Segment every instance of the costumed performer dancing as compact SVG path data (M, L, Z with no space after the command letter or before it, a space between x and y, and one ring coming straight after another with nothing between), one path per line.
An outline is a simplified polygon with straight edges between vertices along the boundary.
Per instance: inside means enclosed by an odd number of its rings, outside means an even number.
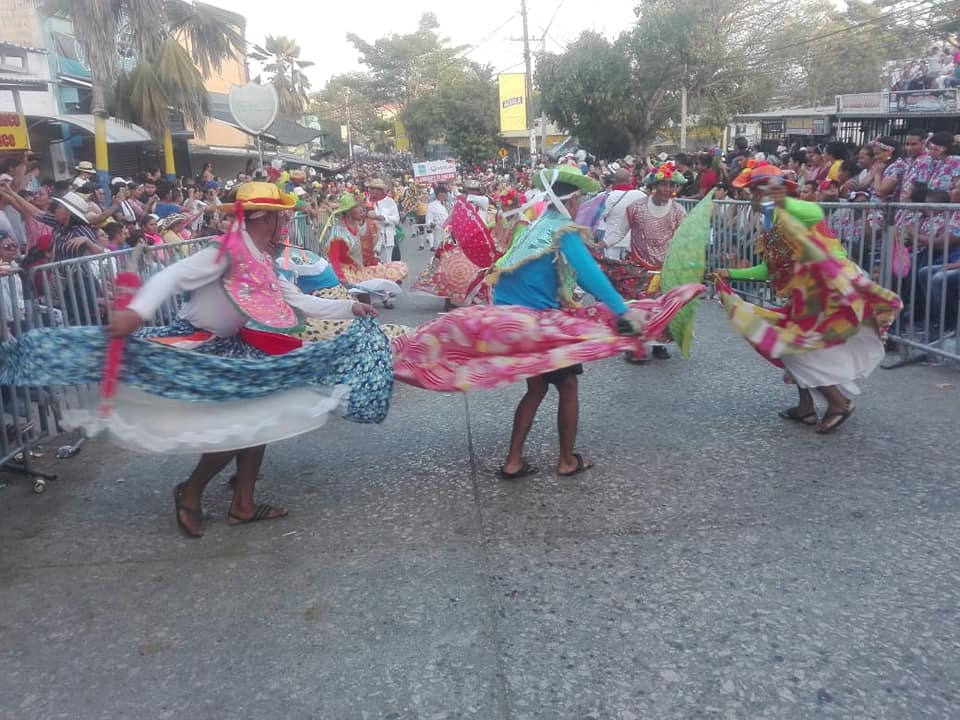
M283 212L293 207L294 201L271 183L251 182L238 186L230 230L207 247L151 277L126 309L113 313L108 331L113 338L127 337L112 414L104 419L88 411L73 411L66 423L94 430L106 428L114 441L138 451L160 453L204 453L189 479L174 488L176 520L182 532L193 539L202 536L201 497L209 481L235 459L236 473L227 522L233 525L284 517L288 510L254 502L254 488L267 443L296 436L321 426L332 412L340 411L348 421L381 422L386 416L393 384L389 343L370 318L353 323L348 331L327 342L305 344L290 335L301 330L303 314L326 319L375 316L374 308L347 300L327 300L302 294L291 282L277 277L273 256L278 249ZM28 386L96 384L102 377L108 337L98 326L32 330L0 348L0 384ZM190 293L172 326L142 328L166 302L183 293Z
M497 263L492 275L494 305L462 308L416 329L413 335L393 341L395 378L422 388L440 391L461 391L498 386L526 378L527 391L516 410L508 455L498 474L502 479L516 479L534 474L539 470L523 458L523 448L537 411L551 384L561 393L558 414L559 446L557 473L567 477L591 467L591 462L575 451L579 407L577 378L582 372L581 362L609 357L660 335L677 311L701 292L702 284L680 286L657 299L641 300L628 306L597 267L586 246L590 231L573 224L582 192L597 192L598 183L571 166L539 171L533 182L547 193L551 207L520 236ZM577 309L572 296L577 283L604 304Z
M860 392L855 382L868 376L884 358L882 335L902 308L902 301L892 292L874 283L865 272L849 259L825 220L820 206L786 196L796 185L783 177L780 169L763 163L741 172L732 185L751 188L753 209L760 211L772 201L767 228L756 245L763 256L763 262L753 268L716 270L717 288L734 327L759 353L786 372L787 380L798 384L799 404L781 412L780 417L815 427L820 435L835 431L855 410L851 398ZM776 294L787 301L782 307L769 309L748 303L735 294L728 285L727 280L769 281ZM818 417L812 391L816 391L829 402L823 418Z
M377 257L378 229L376 222L368 219L366 210L352 193L344 193L339 197L338 206L332 213L321 239L321 246L340 281L347 285L358 285L370 280L383 279L398 283L408 276L407 264L398 261L380 262Z

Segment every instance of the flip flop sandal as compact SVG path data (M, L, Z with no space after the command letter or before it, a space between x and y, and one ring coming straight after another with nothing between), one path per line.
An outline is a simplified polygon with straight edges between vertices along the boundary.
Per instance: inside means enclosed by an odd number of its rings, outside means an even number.
M573 453L573 454L577 461L577 468L569 473L562 473L558 472L557 475L563 477L569 477L574 476L594 467L592 462L588 464L586 463L590 461L585 461L582 455L578 453Z
M256 522L281 519L287 517L288 513L286 511L281 515L272 515L271 513L279 508L267 504L259 504L256 509L255 514L249 518L242 518L228 511L228 524L233 525L241 525Z
M817 434L829 434L836 430L841 425L850 417L856 408L851 406L840 412L827 412L824 416L820 424L816 429ZM830 418L840 418L835 422L828 425Z
M523 465L520 470L514 473L509 473L504 470L503 466L500 467L497 473L497 477L502 480L517 480L537 474L539 472L539 468L524 461Z
M197 532L187 527L181 518L181 512L185 513L199 525L203 519L203 511L199 508L190 508L182 504L181 499L181 493L185 483L180 483L174 489L175 511L176 520L178 528L184 536L193 539L201 538L203 535L202 531Z
M812 426L818 425L819 419L815 410L805 414L800 414L799 407L791 407L778 413L781 418L801 423L805 425Z

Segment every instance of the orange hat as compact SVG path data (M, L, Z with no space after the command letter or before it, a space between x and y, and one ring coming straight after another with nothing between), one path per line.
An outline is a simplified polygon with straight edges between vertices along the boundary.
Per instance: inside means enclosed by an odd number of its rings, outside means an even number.
M797 187L796 182L784 178L781 169L764 161L758 162L751 159L737 177L732 181L731 185L736 188L753 187L769 183L781 184L792 190Z

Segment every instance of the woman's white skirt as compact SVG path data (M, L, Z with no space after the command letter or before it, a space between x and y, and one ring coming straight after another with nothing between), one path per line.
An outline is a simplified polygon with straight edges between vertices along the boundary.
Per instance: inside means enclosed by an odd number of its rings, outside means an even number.
M865 379L874 371L884 358L885 352L883 344L875 328L870 324L863 324L857 333L841 345L787 356L782 359L786 370L799 387L806 389L821 387L838 386L842 393L849 398L861 393L855 381Z

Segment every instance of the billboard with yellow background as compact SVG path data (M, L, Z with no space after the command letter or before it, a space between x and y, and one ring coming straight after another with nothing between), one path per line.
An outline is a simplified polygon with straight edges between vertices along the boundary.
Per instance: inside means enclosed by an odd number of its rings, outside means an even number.
M500 114L500 129L502 133L527 130L526 105L526 88L525 75L521 73L498 75Z

